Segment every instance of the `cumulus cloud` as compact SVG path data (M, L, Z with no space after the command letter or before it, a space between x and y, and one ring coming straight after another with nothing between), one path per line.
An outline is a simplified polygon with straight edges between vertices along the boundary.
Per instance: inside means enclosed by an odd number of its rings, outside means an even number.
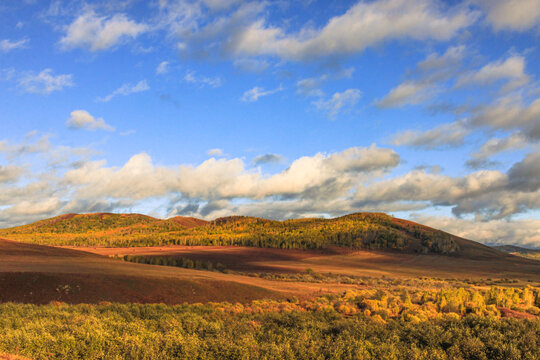
M510 244L540 247L540 220L531 219L529 220L515 220L511 221L503 220L477 221L469 219L458 219L450 217L428 216L420 215L413 218L416 221L434 228L440 229L464 238L473 240L489 244Z
M475 0L474 2L482 7L486 12L486 19L492 26L496 30L502 30L525 31L537 27L540 23L540 3L536 0Z
M100 17L94 11L89 11L77 17L70 25L65 28L65 36L61 38L60 43L64 49L81 48L87 49L94 52L108 49L117 45L129 37L133 39L150 29L147 25L138 23L129 19L124 14L117 14L111 17L107 16Z
M342 92L335 92L328 100L321 99L312 103L319 109L326 113L329 118L333 120L342 112L347 112L351 111L361 98L362 94L361 90L355 89L349 89Z
M119 88L115 90L110 94L104 97L96 99L101 102L107 102L111 100L118 95L125 96L132 94L146 91L150 89L150 88L146 80L142 80L135 84L124 84Z
M540 189L540 153L530 153L523 160L513 165L508 172L509 179L512 187L518 189L525 191L532 192L536 191Z
M269 153L269 154L260 155L256 157L252 160L253 165L259 165L276 163L280 163L284 161L284 159L282 155Z
M105 122L103 118L94 118L91 114L84 110L74 110L70 115L72 116L67 120L66 124L69 128L76 129L99 130L113 131L116 129Z
M540 99L536 99L528 104L524 103L522 96L508 96L497 100L495 103L480 107L474 111L470 121L471 125L476 126L486 126L495 129L512 129L519 128L523 135L533 140L540 140Z
M52 69L44 69L38 74L28 73L20 77L18 81L18 86L26 93L49 94L55 91L60 91L67 87L72 87L74 84L71 74L54 75Z
M497 81L506 80L507 83L502 90L508 91L523 86L529 82L529 77L525 72L525 58L522 56L513 56L503 61L498 61L489 63L476 72L471 73L461 76L458 80L456 86L461 86L474 84L485 85L489 85Z
M489 158L501 152L508 150L517 149L525 147L527 143L526 139L519 133L514 133L509 136L504 138L492 138L487 141L471 156L475 159L479 159L484 160Z
M426 209L435 206L450 206L453 214L459 217L469 214L474 214L477 220L483 220L507 218L516 214L540 208L540 183L537 179L540 174L540 158L538 153L532 153L519 162L513 165L507 173L485 170L473 172L462 177L452 177L441 174L427 173L421 170L414 170L404 175L377 182L368 186L360 185L355 194L355 200L358 207L367 204L392 204L396 203L415 204L423 204Z
M15 144L0 140L0 152L4 154L20 154L10 160L26 162L25 157L34 154L50 157L52 153L68 153L49 173L15 164L0 167L0 202L4 205L0 212L0 227L31 221L69 211L120 211L156 200L167 205L168 215L182 214L210 218L235 214L243 214L281 219L305 216L335 216L357 211L419 211L440 207L449 208L458 219L451 219L457 224L469 224L463 231L477 224L481 230L489 224L505 225L511 216L540 208L540 154L534 151L513 165L507 172L495 171L477 171L461 176L449 176L437 171L414 170L393 176L391 171L401 163L401 157L393 150L372 145L368 147L354 147L337 152L316 154L297 158L284 170L277 173L263 173L264 167L248 167L241 158L212 158L195 165L159 166L145 153L136 154L119 166L109 166L105 161L88 159L82 151L67 147L55 146L31 135L26 141L31 143ZM511 222L501 228L500 241L534 241L528 225L520 234ZM267 153L253 160L259 163L278 160L281 156ZM434 226L436 220L424 221L429 225ZM484 237L466 236L483 241Z
M393 89L383 98L375 102L378 107L383 108L400 107L407 104L418 104L423 102L432 96L432 92L430 91L430 84L413 82L404 82Z
M428 149L432 149L444 147L455 147L463 144L465 138L470 132L470 130L466 128L464 122L456 122L452 123L444 124L426 131L417 131L407 130L396 135L392 141L393 145L404 146L410 146Z
M13 165L0 165L0 183L5 183L17 181L21 175L23 171L21 167Z
M283 87L281 86L277 88L269 90L265 90L265 89L261 87L256 86L244 92L243 96L241 98L242 101L247 102L256 102L261 97L268 96L274 94L278 92L283 91Z
M396 39L432 40L447 40L455 36L462 29L474 22L477 15L464 9L450 9L442 8L440 3L429 0L379 0L371 2L359 2L352 6L345 14L331 18L325 27L319 30L305 28L295 34L287 34L283 29L269 25L262 18L256 21L234 35L228 44L228 48L233 54L250 56L263 55L274 55L285 59L300 60L305 60L328 55L345 55L359 52L370 46L386 41Z
M454 46L449 48L443 54L431 53L425 59L418 63L415 69L409 74L409 78L394 88L380 100L375 100L374 104L380 108L388 108L401 107L405 105L414 105L426 102L440 92L442 86L441 83L448 80L456 75L459 71L464 55L466 51L464 46Z
M23 39L16 41L12 41L8 39L2 39L4 40L0 40L0 52L4 52L5 53L18 49L26 48L29 41L28 39Z
M310 157L303 157L294 161L286 171L268 177L262 176L259 172L247 170L241 159L209 159L197 166L182 165L178 167L154 167L151 157L144 153L135 155L121 168L106 167L103 161L87 162L82 166L66 173L64 180L72 185L81 187L80 191L86 197L132 198L139 199L177 193L185 197L210 200L239 198L262 199L271 196L287 196L300 197L316 188L325 189L325 194L346 191L355 177L362 173L368 173L390 169L396 166L401 158L392 150L378 148L374 145L368 148L351 148L339 153L325 155L320 153Z

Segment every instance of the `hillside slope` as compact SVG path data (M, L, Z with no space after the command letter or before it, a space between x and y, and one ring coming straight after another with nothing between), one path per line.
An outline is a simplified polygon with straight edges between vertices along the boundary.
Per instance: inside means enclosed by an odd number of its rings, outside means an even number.
M450 234L409 221L395 218L382 213L357 213L331 219L297 219L282 221L268 220L254 217L234 216L219 218L210 222L198 219L177 217L165 221L138 214L101 214L69 214L23 226L0 230L0 236L18 241L49 245L90 246L111 246L116 247L135 246L186 245L242 246L295 249L325 249L333 247L356 249L383 249L409 253L459 255L477 257L506 256L503 253L478 243L457 237Z
M513 245L496 245L498 246L493 246L494 249L510 254L527 258L540 260L540 249L530 249L517 246Z
M282 298L288 294L286 289L284 294L266 285L265 281L257 279L257 283L250 283L222 274L175 268L150 266L130 263L82 251L32 244L21 243L0 238L0 290L0 302L18 302L44 304L54 301L74 303L98 303L102 301L177 304L185 302L218 301L248 301L261 298Z

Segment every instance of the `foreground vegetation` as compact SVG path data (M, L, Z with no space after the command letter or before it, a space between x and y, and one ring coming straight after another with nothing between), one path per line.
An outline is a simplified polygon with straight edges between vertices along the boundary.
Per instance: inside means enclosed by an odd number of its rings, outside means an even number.
M538 288L494 288L486 290L445 289L429 291L405 292L397 288L391 291L371 290L357 290L338 295L328 295L308 300L291 299L286 302L263 300L245 304L215 303L174 306L130 304L70 305L58 303L42 306L7 303L0 305L0 352L22 355L38 359L170 359L380 359L537 359L540 352L540 319L529 314L530 319L501 318L499 307L503 306L522 311L538 312Z
M419 225L406 224L385 214L377 213L357 213L333 219L301 219L282 221L273 221L259 218L235 216L218 219L209 223L201 222L196 226L187 228L180 218L160 220L138 214L95 214L79 215L71 214L23 226L0 230L0 236L16 240L45 245L104 246L122 247L129 246L184 245L228 245L296 249L317 249L336 246L358 249L397 249L423 253L451 254L459 250L458 244L449 234Z

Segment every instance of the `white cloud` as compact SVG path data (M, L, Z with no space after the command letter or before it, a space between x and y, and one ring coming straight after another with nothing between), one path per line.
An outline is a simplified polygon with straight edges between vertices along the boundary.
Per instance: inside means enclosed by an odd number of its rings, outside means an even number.
M268 96L274 94L283 90L283 87L281 86L275 89L269 90L265 90L264 88L256 86L249 90L245 91L242 97L241 98L242 101L247 102L255 102L261 97Z
M20 77L18 81L18 86L25 92L43 94L49 94L55 91L60 91L67 87L72 87L74 84L71 74L64 74L55 76L52 69L45 69L36 75L29 73Z
M392 89L383 99L375 101L376 106L382 108L400 107L409 104L418 104L423 102L432 96L433 94L430 84L413 82L405 82Z
M55 197L51 197L42 201L34 202L36 201L23 201L10 207L8 213L14 215L23 215L27 216L44 215L48 215L61 208L62 203L60 199Z
M19 178L23 172L23 168L15 165L0 165L0 184L3 183L13 182L19 179Z
M317 77L305 78L297 81L296 85L297 91L295 92L299 95L307 97L320 97L324 96L324 92L319 88L323 85L331 80L335 80L345 78L351 78L355 70L356 69L353 67L343 69L339 69L336 71L330 73L326 73Z
M357 104L360 99L362 95L361 91L357 89L349 89L343 92L336 92L327 100L322 99L314 102L313 104L320 110L326 112L328 117L331 119L335 119L339 113L343 112L347 112L351 110Z
M537 0L475 0L474 2L484 8L487 13L486 20L492 25L495 30L503 30L526 31L538 26L540 23L540 2Z
M168 61L164 61L160 63L156 69L156 74L161 75L165 74L169 72L169 67L170 63Z
M505 138L492 138L487 141L481 146L479 150L472 154L472 157L476 159L487 159L499 153L507 150L523 148L527 145L527 141L520 133L514 133L509 136Z
M134 85L130 84L125 84L108 95L102 98L98 98L97 101L103 102L107 102L111 100L115 97L119 95L126 96L135 93L143 92L149 90L150 88L146 80L143 80L138 82L138 83Z
M264 20L257 20L244 29L233 36L232 40L228 42L228 47L234 54L251 56L262 55L275 55L285 59L305 60L328 55L341 55L359 52L370 46L392 39L437 40L448 40L455 36L459 31L474 22L477 14L461 9L450 9L442 8L438 2L427 0L379 0L371 2L359 2L353 6L344 14L330 19L326 26L319 30L305 28L295 34L286 34L283 29L267 25Z
M481 107L474 112L470 120L471 125L476 126L487 126L496 129L513 129L518 128L526 136L531 139L540 139L540 99L536 99L529 104L524 104L521 96L508 96L497 100L494 104Z
M320 78L307 78L299 80L296 84L297 89L296 93L299 95L309 97L320 97L324 95L324 92L320 88L325 78L318 77Z
M354 147L337 152L316 154L297 158L284 170L277 173L264 173L264 167L246 166L243 159L212 158L195 165L180 164L169 166L156 165L150 156L144 153L136 154L119 166L108 166L105 161L89 160L87 150L52 145L47 137L28 136L21 145L0 140L0 151L9 161L19 162L0 167L0 202L4 205L0 211L0 227L32 221L70 211L123 211L155 200L163 203L169 214L181 213L210 218L235 214L241 214L277 218L330 215L335 216L357 211L416 211L437 208L449 208L458 218L431 218L420 221L480 241L498 241L535 244L540 245L537 220L508 220L512 215L540 209L540 153L534 151L512 166L506 173L499 171L478 171L459 176L449 176L441 173L416 170L397 175L391 173L401 162L400 156L391 149L376 147ZM44 157L54 163L48 172L44 172L42 158L34 169L29 161L33 156ZM259 163L282 159L278 154L267 154L256 158ZM500 144L487 151L500 150Z
M530 81L529 77L525 72L525 58L522 56L514 56L502 61L493 62L486 65L476 72L467 74L459 78L456 85L461 86L470 84L489 85L497 81L504 80L508 81L504 88L507 91L526 85Z
M463 144L464 139L470 132L470 130L466 128L464 122L455 122L441 125L426 131L414 131L408 130L400 133L395 136L392 142L394 145L403 146L410 146L428 149L432 149L441 147L456 146Z
M409 74L410 79L406 80L394 88L380 100L375 100L374 103L377 107L384 108L400 107L410 104L416 105L425 102L441 91L442 83L455 76L459 69L466 50L464 46L454 46L449 48L443 54L431 53L422 61L417 64L416 69Z
M124 14L117 14L111 17L106 16L100 17L96 15L93 11L88 11L75 19L70 25L65 28L66 32L65 36L59 41L64 49L81 48L89 49L91 51L100 51L108 49L120 43L127 38L135 38L150 29L147 25L138 23L129 19Z
M150 157L144 153L135 155L121 168L106 167L104 161L86 162L83 166L69 171L64 178L64 182L78 188L78 194L84 198L94 198L141 199L178 193L185 197L212 201L216 200L237 198L262 199L273 196L301 197L317 188L313 196L330 196L337 193L346 194L354 182L359 181L361 175L388 170L396 166L400 160L398 155L392 150L378 148L374 145L368 148L351 148L339 153L334 153L329 155L317 154L311 157L303 157L293 162L287 170L273 176L262 176L259 172L246 170L242 159L209 159L197 166L183 165L176 167L155 167Z
M192 84L197 84L201 86L205 86L206 85L215 88L222 86L223 82L221 78L219 77L211 77L201 76L197 75L195 71L187 71L184 77L184 81L185 81Z
M211 156L223 156L224 153L222 149L218 148L214 148L207 151L207 154Z
M75 110L70 114L71 116L67 121L65 125L73 129L102 130L111 131L115 131L114 127L111 126L105 122L103 118L94 118L91 114L84 110Z
M8 39L2 39L4 40L0 40L0 52L2 52L6 53L16 49L26 48L27 45L29 41L28 39L23 39L16 41L12 41Z
M464 238L473 240L489 244L509 244L524 245L540 247L540 220L533 219L527 220L515 220L511 221L503 220L478 221L467 219L459 219L448 217L426 216L415 216L413 220L434 228L440 229Z

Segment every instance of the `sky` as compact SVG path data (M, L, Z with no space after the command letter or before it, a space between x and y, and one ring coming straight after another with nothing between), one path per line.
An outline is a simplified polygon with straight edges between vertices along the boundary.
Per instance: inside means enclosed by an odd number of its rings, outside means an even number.
M501 243L540 247L540 53L540 0L369 0L354 1L122 0L100 1L60 0L2 0L0 8L0 227L14 226L70 212L135 212L163 218L181 215L212 219L233 214L279 219L306 217L334 217L360 211L377 211L423 223L482 243Z

